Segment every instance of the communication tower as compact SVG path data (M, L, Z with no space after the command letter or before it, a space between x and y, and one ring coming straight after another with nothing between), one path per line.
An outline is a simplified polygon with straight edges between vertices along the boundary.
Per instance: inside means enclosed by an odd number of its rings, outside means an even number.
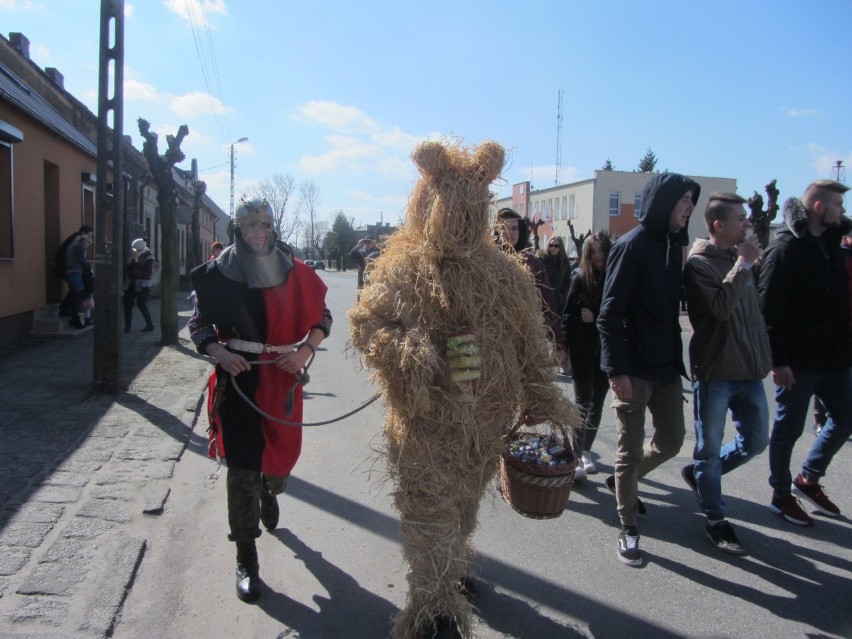
M561 164L561 143L562 123L563 113L562 115L563 95L564 91L559 88L558 93L557 122L556 145L556 157L555 180L555 185L558 187L559 183Z

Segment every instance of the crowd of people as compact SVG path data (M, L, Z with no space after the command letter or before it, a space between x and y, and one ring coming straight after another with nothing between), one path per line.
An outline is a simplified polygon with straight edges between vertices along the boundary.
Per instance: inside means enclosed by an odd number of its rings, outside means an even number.
M695 437L693 462L680 469L684 481L694 493L706 518L705 535L716 548L731 555L745 552L725 514L721 477L768 450L769 509L791 524L810 527L815 522L804 506L832 518L841 514L820 483L832 459L852 433L852 224L844 214L844 183L820 179L809 185L801 198L789 198L783 207L784 223L767 247L761 247L748 219L742 197L732 193L711 193L703 215L709 238L695 239L684 264L688 224L702 189L695 180L668 171L652 178L644 188L638 226L613 242L606 230L588 234L568 281L558 341L564 337L570 359L575 400L586 418L576 437L576 482L598 471L591 450L609 389L618 429L613 473L603 481L615 494L621 528L617 538L618 559L630 566L643 564L636 517L647 512L639 496L639 479L679 453L685 434L683 377L691 383ZM557 298L566 288L563 241L553 237L540 255L546 266L546 286ZM803 432L812 400L815 405L815 441L795 478L790 469L795 444ZM679 313L685 301L693 332L689 350L689 373L684 366ZM772 424L763 382L770 373L775 386L775 416ZM645 410L652 416L650 437L645 435ZM723 442L729 414L735 432ZM513 217L504 211L498 214L498 223Z
M500 209L495 220L494 243L525 267L539 294L541 317L552 341L553 365L570 370L575 402L583 415L573 443L577 464L574 481L599 473L600 453L591 453L609 395L617 429L616 449L611 452L614 472L602 482L614 493L620 526L616 539L617 557L630 567L643 564L637 517L647 512L639 496L641 479L680 452L685 437L684 378L691 384L695 441L693 460L679 471L706 516L705 535L720 552L738 555L745 551L727 517L721 478L768 450L769 508L786 522L803 527L815 524L809 509L834 518L841 512L821 485L832 459L852 434L852 223L844 214L844 183L817 179L802 194L783 203L783 224L765 248L752 233L743 198L733 193L711 193L702 216L709 236L689 242L687 227L701 194L701 184L685 176L664 171L650 179L644 189L637 227L615 240L606 229L587 234L573 263L561 238L552 236L536 255L529 245L531 230L527 220L510 208ZM274 212L265 200L244 201L236 212L234 243L212 245L209 261L193 270L195 310L188 327L198 351L217 360L209 385L210 455L228 460L227 490L229 537L237 546L236 592L241 601L255 601L262 592L255 541L262 525L271 531L278 525L278 499L300 454L304 370L331 328L323 281L274 234ZM93 230L85 225L58 248L54 268L70 288L62 307L74 328L85 327L85 302L92 292L87 255ZM146 304L156 261L144 238L137 238L127 261L124 294L125 332L130 332L134 305L142 312L145 332L155 329ZM349 254L358 264L358 292L369 283L371 266L381 255L380 243L369 237L359 241ZM818 408L816 438L798 472L792 472L794 447L805 429L812 401ZM687 370L684 363L680 315L684 300L692 329ZM770 373L775 387L773 421L763 383ZM725 442L728 417L734 430ZM650 414L650 434L646 437L646 412ZM296 428L274 427L277 421Z

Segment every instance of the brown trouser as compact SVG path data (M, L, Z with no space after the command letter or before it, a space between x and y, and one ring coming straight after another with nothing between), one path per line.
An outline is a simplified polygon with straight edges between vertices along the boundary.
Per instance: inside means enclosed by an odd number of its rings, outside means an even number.
M615 465L615 483L618 515L623 526L634 526L637 512L638 480L669 459L677 455L683 443L685 431L683 407L683 389L679 378L671 382L659 382L631 376L633 398L627 401L615 398L611 406L616 410L618 438ZM653 432L650 439L645 443L645 407L651 412Z

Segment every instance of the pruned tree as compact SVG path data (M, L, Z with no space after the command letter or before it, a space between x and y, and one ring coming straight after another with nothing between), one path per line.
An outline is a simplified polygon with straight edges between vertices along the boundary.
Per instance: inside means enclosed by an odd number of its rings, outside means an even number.
M641 160L640 160L637 171L643 173L650 173L654 172L658 159L651 149L650 146Z
M579 260L582 254L582 249L584 241L591 233L591 230L588 230L587 233L583 234L582 233L578 236L575 235L575 231L573 225L569 219L567 222L571 239L575 247L577 258Z
M768 204L766 210L763 209L764 199L756 190L753 196L746 201L750 210L749 221L752 225L754 229L754 233L757 237L762 247L767 247L769 240L770 224L775 218L779 207L777 202L780 191L776 186L777 179L773 179L764 187L768 197Z
M161 345L178 345L178 321L177 298L179 278L179 262L177 218L177 199L178 191L173 172L174 166L186 158L179 146L189 133L188 125L181 125L176 135L166 135L167 148L162 156L159 155L157 134L150 130L150 123L142 118L138 118L138 125L140 133L144 140L143 151L158 190L157 197L160 213L161 239L161 310L160 315Z
M295 181L293 177L287 174L274 174L268 179L264 180L256 187L250 191L252 197L264 199L272 206L275 213L275 231L280 240L289 244L293 238L297 238L299 228L301 224L300 208L291 206L291 200L295 190Z
M608 171L612 171L616 169L609 158L608 157L605 163L602 168L602 170Z

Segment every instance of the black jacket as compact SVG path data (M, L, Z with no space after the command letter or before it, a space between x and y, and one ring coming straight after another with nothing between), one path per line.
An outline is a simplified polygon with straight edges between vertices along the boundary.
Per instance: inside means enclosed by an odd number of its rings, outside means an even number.
M693 203L697 202L701 186L688 177L672 173L662 173L651 179L644 188L638 226L621 237L614 245L609 255L600 314L597 323L601 340L601 367L609 377L624 374L651 380L670 382L686 374L683 359L679 317L682 277L683 251L688 242L687 227L672 234L669 229L669 221L672 210L682 196L691 189Z
M842 236L852 225L848 218L843 218L840 228L826 229L820 238L813 237L808 230L803 206L797 198L789 198L783 208L786 225L769 244L761 266L758 287L761 305L769 334L773 367L788 366L805 370L835 370L852 366L852 336L849 323L849 288L840 245Z

